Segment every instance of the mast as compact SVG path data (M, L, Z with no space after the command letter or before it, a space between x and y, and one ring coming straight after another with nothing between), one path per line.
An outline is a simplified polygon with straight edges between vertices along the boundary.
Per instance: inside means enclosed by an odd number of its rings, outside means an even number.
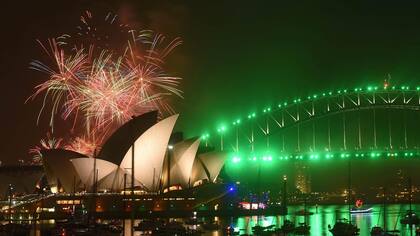
M411 215L412 209L412 187L411 176L409 176L408 179L409 195L409 209Z
M349 156L348 167L348 198L347 196L348 206L349 221L350 225L352 221L351 218L351 190L352 192L351 187L351 159Z
M131 155L132 153L131 162L131 184L131 212L130 216L131 220L130 228L131 235L134 235L134 170L135 150L135 143L133 142L132 146L132 150Z
M383 199L383 222L384 220L383 224L383 228L385 232L387 231L386 218L386 189L384 185L383 190L383 196L384 194Z
M12 213L11 209L12 203L12 193L13 189L12 184L9 184L9 204L8 209L9 213L8 211L9 215L9 224L13 223L12 222Z
M285 174L283 177L283 212L286 216L287 214L287 177Z

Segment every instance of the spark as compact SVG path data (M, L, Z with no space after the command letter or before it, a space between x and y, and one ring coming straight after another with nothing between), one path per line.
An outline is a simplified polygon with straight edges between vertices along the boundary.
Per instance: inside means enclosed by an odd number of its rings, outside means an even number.
M182 97L180 86L181 78L169 75L165 69L165 61L172 51L182 43L181 39L167 40L163 35L147 30L135 30L126 25L119 23L118 16L110 13L101 20L87 10L80 18L80 23L75 34L64 34L56 38L48 40L46 44L39 42L43 50L53 63L45 63L37 60L31 63L31 68L48 74L48 79L35 87L35 91L30 99L43 95L43 104L38 115L38 123L44 111L50 111L49 125L53 128L56 116L60 115L65 120L71 120L73 124L72 130L83 130L69 147L75 150L81 150L92 156L92 143L96 149L107 136L133 116L139 115L152 110L158 110L161 116L166 113L171 114L175 111L168 102L170 96Z

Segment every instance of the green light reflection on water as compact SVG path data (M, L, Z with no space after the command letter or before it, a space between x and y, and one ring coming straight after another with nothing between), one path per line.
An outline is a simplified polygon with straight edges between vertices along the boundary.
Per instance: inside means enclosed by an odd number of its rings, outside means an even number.
M310 235L331 235L328 231L328 225L334 226L336 219L344 218L348 219L348 205L327 205L323 206L308 206L307 210L315 214L308 216L307 220L311 226ZM301 210L304 206L289 206L289 215L285 216L258 216L247 217L231 218L231 224L236 229L234 230L243 234L252 234L252 227L259 225L265 227L273 225L277 228L281 227L285 219L289 219L297 225L300 222L304 222L304 216L298 216L294 214L296 211ZM383 227L383 212L382 205L372 205L373 209L372 213L364 214L356 214L352 215L352 222L357 224L360 229L360 236L370 236L370 229L374 226L379 226ZM403 215L408 209L408 205L402 205L394 204L387 206L387 219L386 223L389 230L396 229L400 230L402 235L410 235L408 228L399 223L399 214ZM413 205L414 211L419 212L420 210L420 205Z

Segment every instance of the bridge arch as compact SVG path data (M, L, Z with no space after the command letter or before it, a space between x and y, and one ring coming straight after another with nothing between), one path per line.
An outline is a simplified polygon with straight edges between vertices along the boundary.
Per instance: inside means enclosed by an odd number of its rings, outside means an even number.
M399 155L418 156L420 135L420 126L416 120L420 119L420 87L398 86L369 86L365 88L346 89L321 93L280 103L274 106L264 108L260 113L251 113L241 119L234 120L232 123L218 126L217 132L207 133L202 136L204 143L225 151L231 152L234 159L238 160L240 155L253 160L257 154L261 158L277 158L292 157L293 159L318 155L333 155L339 152L347 156L349 151L355 155L381 155L390 156ZM275 157L268 154L275 152ZM341 132L337 126L341 126Z

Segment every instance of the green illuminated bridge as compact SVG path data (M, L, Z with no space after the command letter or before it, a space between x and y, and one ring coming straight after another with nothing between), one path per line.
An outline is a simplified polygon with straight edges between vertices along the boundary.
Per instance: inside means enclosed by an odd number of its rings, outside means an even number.
M233 164L295 160L343 159L350 158L367 159L392 158L416 158L420 156L420 87L404 86L391 86L386 83L380 86L371 86L318 93L302 98L291 99L257 111L253 111L232 121L221 124L210 132L203 134L202 139L204 144L230 153L229 161Z

